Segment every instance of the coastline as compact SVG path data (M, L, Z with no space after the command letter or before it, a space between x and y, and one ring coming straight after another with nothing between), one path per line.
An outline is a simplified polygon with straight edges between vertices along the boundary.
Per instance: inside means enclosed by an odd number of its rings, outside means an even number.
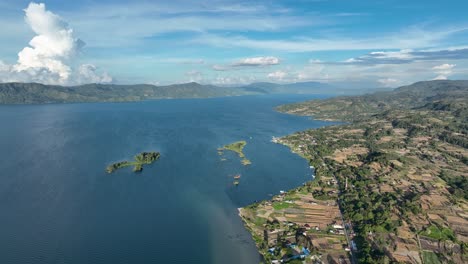
M314 171L313 178L306 182L301 186L286 191L282 191L271 198L238 209L238 215L242 220L245 228L250 232L264 263L275 263L279 261L288 261L299 259L311 263L315 261L321 261L323 257L333 259L337 261L348 261L352 263L350 248L347 232L338 203L337 196L329 197L325 199L317 199L311 195L311 191L317 189L316 183L320 180L321 172L316 168L321 168L323 162L314 159L285 138L289 137L273 138L272 142L283 145L289 148L291 152L305 159ZM335 183L326 191L337 193L337 183L335 179L328 179ZM324 242L327 246L321 246L318 242ZM316 215L316 219L312 219L311 215Z
M402 108L396 99L396 108L371 115L367 113L361 114L361 108L338 111L331 106L324 106L323 113L314 106L321 105L316 101L310 103L310 112L302 115L313 115L322 120L324 116L335 117L350 122L298 132L279 138L273 138L272 142L285 145L294 153L306 159L315 169L316 179L272 198L243 208L239 212L266 263L286 262L298 258L308 263L322 262L375 263L394 262L423 263L430 259L436 259L441 262L466 263L467 258L468 206L463 181L467 175L466 153L466 140L452 131L465 131L459 125L466 116L464 101L431 103L419 108ZM337 99L343 105L348 105L344 99ZM288 106L288 111L295 106Z

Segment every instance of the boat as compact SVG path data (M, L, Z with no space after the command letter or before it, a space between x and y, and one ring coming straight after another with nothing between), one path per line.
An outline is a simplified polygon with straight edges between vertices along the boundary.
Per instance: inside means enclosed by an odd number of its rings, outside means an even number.
M240 176L242 175L238 174L234 176L234 179L239 179L242 177Z
M235 181L232 183L236 186L239 185L239 181Z

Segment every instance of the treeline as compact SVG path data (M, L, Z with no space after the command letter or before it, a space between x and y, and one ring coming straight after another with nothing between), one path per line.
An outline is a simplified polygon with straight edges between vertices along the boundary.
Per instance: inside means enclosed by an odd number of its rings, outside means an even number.
M468 177L462 175L460 176L456 176L450 175L445 171L444 170L440 173L439 177L445 181L449 186L448 191L453 195L458 198L463 198L468 200Z

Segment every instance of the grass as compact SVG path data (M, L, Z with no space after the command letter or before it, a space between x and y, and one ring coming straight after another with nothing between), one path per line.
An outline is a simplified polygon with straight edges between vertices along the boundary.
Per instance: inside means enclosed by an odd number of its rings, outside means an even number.
M438 257L434 252L430 251L423 251L422 254L423 263L426 264L441 264L441 263L438 258Z
M262 226L266 223L267 219L260 217L255 217L254 222L255 225L258 226Z
M450 240L454 241L455 240L455 236L453 231L452 229L443 227L444 228L438 228L437 226L433 225L431 225L431 226L421 233L421 235L431 238L439 240Z
M272 205L275 210L279 210L288 208L292 205L290 203L282 202L278 203L275 203Z

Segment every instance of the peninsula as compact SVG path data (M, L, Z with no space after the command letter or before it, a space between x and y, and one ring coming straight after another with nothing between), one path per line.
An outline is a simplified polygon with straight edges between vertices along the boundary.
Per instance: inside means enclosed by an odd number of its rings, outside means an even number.
M350 97L341 97L282 106L277 109L284 112L309 116L319 119L349 121L345 124L304 131L278 139L277 142L288 146L294 152L305 158L315 169L316 175L315 179L294 190L284 192L268 201L263 201L240 209L240 215L251 233L266 263L305 261L311 263L468 263L468 144L468 81L432 81L418 83L389 92Z
M139 172L143 170L143 165L146 164L150 164L159 159L160 157L160 153L158 152L142 152L134 157L134 161L123 161L111 164L106 169L106 173L111 173L118 169L130 166L134 166L133 171L135 172Z
M218 152L221 156L222 155L224 150L227 150L232 151L238 154L241 159L242 159L241 162L243 165L250 165L251 163L251 161L247 159L244 153L243 152L243 148L246 146L247 142L245 141L239 141L223 146L222 148L218 148Z

